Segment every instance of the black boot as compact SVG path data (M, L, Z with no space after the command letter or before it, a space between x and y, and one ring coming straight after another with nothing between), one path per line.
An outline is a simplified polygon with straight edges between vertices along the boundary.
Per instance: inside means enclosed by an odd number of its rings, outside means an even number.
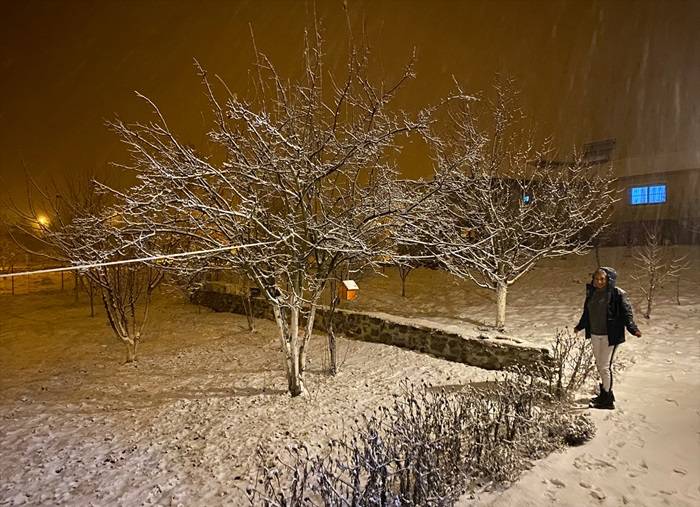
M614 394L612 390L608 391L601 390L601 398L599 402L591 403L590 407L598 409L606 409L611 410L615 408L614 401L615 401Z
M599 385L599 390L597 395L590 400L589 405L590 406L592 406L597 403L601 402L603 397L603 385L601 382Z

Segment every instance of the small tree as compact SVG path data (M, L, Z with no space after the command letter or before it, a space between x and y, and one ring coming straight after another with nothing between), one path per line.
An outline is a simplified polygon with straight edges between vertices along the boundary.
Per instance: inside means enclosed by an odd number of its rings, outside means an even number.
M248 330L252 333L256 332L253 303L254 292L256 295L258 291L255 282L251 280L244 273L232 272L228 272L225 280L233 290L235 295L240 297L245 315L247 320ZM189 292L198 288L199 287L190 287Z
M94 191L94 187L86 183L76 183L67 193L49 192L32 185L40 193L42 208L49 210L50 220L41 220L34 199L30 198L29 212L17 211L21 218L19 229L28 237L32 238L40 245L40 249L32 249L26 245L21 245L29 252L64 263L80 266L98 263L116 262L132 258L138 253L128 246L132 241L121 234L114 213L107 209L105 196ZM152 292L163 279L163 272L141 263L128 263L84 268L80 270L92 286L99 287L107 319L116 337L126 346L126 363L137 360L137 351L147 320Z
M672 272L670 276L675 279L675 284L676 292L675 296L677 305L681 305L680 290L680 284L682 277L681 275L686 271L690 269L690 260L686 257L679 257L674 260L674 263L671 270Z
M558 168L543 162L546 146L536 149L530 134L520 127L524 118L515 101L511 82L495 86L495 99L487 106L488 121L474 112L473 101L461 101L450 111L448 129L432 138L437 178L445 183L448 199L443 213L455 217L452 236L456 241L439 252L439 257L449 271L458 276L472 279L477 285L496 292L497 311L495 325L500 329L506 324L506 304L508 288L544 258L572 254L584 254L590 247L590 240L598 235L605 226L605 218L615 199L611 175L594 175L583 163L571 163Z
M411 272L419 267L428 267L432 269L440 269L448 264L447 259L450 255L455 258L466 255L476 241L471 226L473 222L470 218L471 210L456 209L453 205L453 181L447 172L436 173L434 178L428 181L418 180L402 180L399 186L404 200L413 204L396 222L394 234L395 250L393 261L398 268L401 281L401 296L405 297L406 281Z
M101 213L106 206L108 196L95 191L94 181L97 176L95 172L88 171L64 177L60 184L53 183L51 188L56 199L55 208L55 213L58 218L57 226L61 227L73 223L75 219ZM91 318L95 316L95 284L89 278L82 276L77 270L73 272L74 284L74 302L78 303L81 288L87 293L90 301ZM104 181L106 176L100 174L100 178ZM87 288L84 283L87 279Z
M152 295L163 279L164 271L146 263L129 263L88 268L83 272L91 284L99 288L108 321L115 335L126 347L126 363L137 361L138 347L143 338L143 332L147 323ZM65 230L60 244L62 248L73 247L69 259L75 266L98 262L116 262L134 258L139 255L135 249L116 246L125 243L124 238L110 226L108 222L110 215L99 217L87 217L78 219Z
M434 217L438 217L442 214L437 210L439 206L430 192L434 187L434 182L426 183L422 181L402 181L401 185L407 194L407 201L417 203L413 211L399 222L395 235L396 241L396 254L394 258L394 262L399 274L401 285L401 296L406 298L406 282L409 275L416 269L420 267L437 267L437 260L432 250L422 245L421 242L427 242L433 246L439 239L433 236L432 224ZM430 212L438 212L432 216Z
M650 318L657 291L667 279L676 279L676 299L680 305L679 289L680 275L684 270L688 269L689 265L685 257L673 258L667 246L661 243L658 229L645 227L645 241L636 251L634 257L636 270L633 278L638 282L646 301L646 308L642 315L646 318Z

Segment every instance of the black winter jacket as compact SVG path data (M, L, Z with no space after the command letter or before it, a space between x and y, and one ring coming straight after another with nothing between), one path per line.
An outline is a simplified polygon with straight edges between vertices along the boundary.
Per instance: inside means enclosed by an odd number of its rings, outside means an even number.
M610 346L620 344L625 341L625 327L630 333L634 334L638 332L638 327L634 321L632 308L626 293L621 289L616 286L617 273L613 268L603 267L599 268L605 271L608 279L607 286L608 297L607 320L607 328L608 342ZM588 312L588 302L595 288L592 282L586 285L586 297L584 302L582 315L574 330L577 331L585 329L586 337L591 338L589 315Z

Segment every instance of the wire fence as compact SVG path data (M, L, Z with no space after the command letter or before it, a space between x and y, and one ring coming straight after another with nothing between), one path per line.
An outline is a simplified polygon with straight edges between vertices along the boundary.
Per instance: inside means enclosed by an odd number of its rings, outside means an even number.
M31 275L13 276L4 277L0 278L0 295L22 295L38 293L43 293L63 291L74 291L76 288L76 282L80 288L80 282L76 272L51 272L49 273L39 273ZM0 274L11 275L14 273L60 268L62 266L50 265L24 265L14 266L8 270L0 272Z
M70 266L48 266L29 262L29 255L26 263L11 267L7 270L0 270L0 295L8 294L13 295L65 290L69 287L75 292L76 297L81 286L86 286L81 281L82 276L79 271L92 268L101 267L118 266L137 263L155 262L166 259L172 259L197 256L228 251L235 254L239 249L273 244L273 241L236 245L231 245L201 250L180 252L168 254L109 261L96 262ZM90 288L92 302L92 284L88 284Z

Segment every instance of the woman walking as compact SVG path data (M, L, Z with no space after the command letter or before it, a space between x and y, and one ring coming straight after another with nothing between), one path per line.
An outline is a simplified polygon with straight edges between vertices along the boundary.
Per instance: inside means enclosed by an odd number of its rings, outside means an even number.
M593 273L592 282L586 285L586 296L581 317L574 329L575 334L584 329L586 337L590 339L595 360L600 379L599 394L591 402L590 406L594 408L607 409L614 409L613 379L612 364L617 347L625 341L625 327L633 336L641 337L642 333L634 321L631 305L625 292L616 286L617 272L609 267L600 267Z

